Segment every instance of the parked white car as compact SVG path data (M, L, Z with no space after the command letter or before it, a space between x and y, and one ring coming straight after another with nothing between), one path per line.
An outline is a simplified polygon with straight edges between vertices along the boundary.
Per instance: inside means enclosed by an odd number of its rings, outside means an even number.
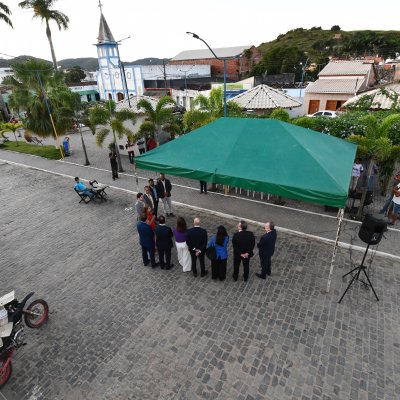
M309 117L322 117L335 118L338 116L336 112L335 111L327 110L321 110L312 114L306 115Z

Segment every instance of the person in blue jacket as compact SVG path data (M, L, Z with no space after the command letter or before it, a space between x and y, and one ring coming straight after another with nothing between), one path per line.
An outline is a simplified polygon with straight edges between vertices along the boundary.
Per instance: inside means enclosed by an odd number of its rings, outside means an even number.
M226 278L226 274L228 254L228 249L227 249L229 238L225 227L220 225L217 229L217 234L211 237L208 244L208 247L215 246L216 250L216 259L211 261L212 279L215 280L218 278L222 281Z
M147 218L147 214L142 214L138 223L137 221L137 229L139 234L141 249L142 247L142 252L143 262L146 267L151 262L152 268L156 268L159 264L155 259L155 252L154 233L150 226L146 222ZM148 259L150 255L150 260Z
M63 143L64 155L66 156L70 156L70 145L69 141L70 139L67 135L64 139L62 145Z

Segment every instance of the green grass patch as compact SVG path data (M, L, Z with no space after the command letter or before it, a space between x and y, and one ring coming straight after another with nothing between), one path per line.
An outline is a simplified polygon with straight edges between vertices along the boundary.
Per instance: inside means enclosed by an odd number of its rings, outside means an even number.
M50 146L30 144L22 141L18 141L18 143L14 141L9 141L0 145L0 149L35 155L38 156L49 159L57 160L61 158L60 151L55 148L55 146Z

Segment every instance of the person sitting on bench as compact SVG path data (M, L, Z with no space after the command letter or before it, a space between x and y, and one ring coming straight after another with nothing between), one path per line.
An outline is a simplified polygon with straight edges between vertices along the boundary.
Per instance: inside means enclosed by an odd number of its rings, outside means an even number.
M91 199L94 195L94 194L91 190L86 187L84 183L80 182L79 177L75 177L75 183L76 181L74 188L75 189L83 194L89 196Z

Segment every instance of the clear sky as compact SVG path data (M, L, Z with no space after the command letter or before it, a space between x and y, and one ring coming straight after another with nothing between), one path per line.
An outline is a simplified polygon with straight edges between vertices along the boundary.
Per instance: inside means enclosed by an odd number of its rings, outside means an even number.
M124 41L120 49L121 57L125 62L147 57L171 58L183 50L204 48L203 43L186 35L186 31L194 32L207 41L211 47L224 47L253 44L257 46L261 43L275 39L277 35L299 27L310 28L316 25L328 30L333 25L339 25L344 30L374 29L379 30L400 30L400 0L382 0L378 2L370 0L301 1L297 0L274 1L268 0L201 0L197 1L185 0L149 0L145 1L127 0L102 0L104 15L116 40L131 36L128 40ZM85 57L97 57L96 48L92 45L97 42L100 13L97 0L57 0L54 8L67 14L70 19L70 26L68 30L59 32L55 24L51 23L54 45L57 59ZM21 55L29 55L50 60L51 56L45 32L45 26L37 19L32 19L32 11L18 8L19 0L0 0L11 8L14 30L0 20L0 52L14 56Z

